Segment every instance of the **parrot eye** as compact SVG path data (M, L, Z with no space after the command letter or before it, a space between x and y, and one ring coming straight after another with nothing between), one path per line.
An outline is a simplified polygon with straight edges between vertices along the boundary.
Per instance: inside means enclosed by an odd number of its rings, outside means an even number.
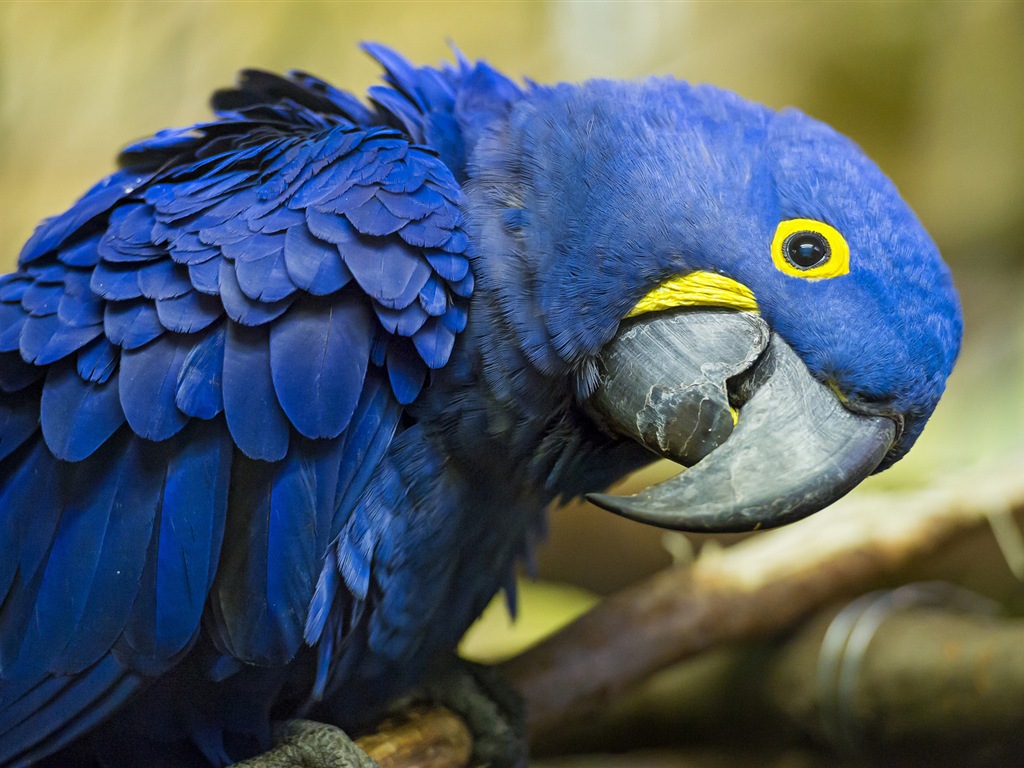
M794 266L801 269L808 269L818 266L823 263L830 257L831 253L827 240L819 234L812 232L798 232L787 236L783 246L783 252L787 260Z
M849 248L843 236L834 228L823 222L807 219L791 219L779 223L772 245L772 258L777 269L790 276L805 278L833 278L849 272Z

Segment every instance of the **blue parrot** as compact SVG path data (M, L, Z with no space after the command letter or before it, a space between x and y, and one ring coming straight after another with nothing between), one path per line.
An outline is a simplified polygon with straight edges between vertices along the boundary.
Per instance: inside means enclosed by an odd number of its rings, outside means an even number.
M124 149L115 171L63 213L42 223L22 249L17 269L0 280L0 765L221 766L260 753L271 745L271 721L307 714L346 726L417 683L432 660L453 650L466 628L501 588L513 593L513 570L542 536L548 503L583 495L624 516L683 530L747 530L785 523L818 510L909 450L932 413L958 354L962 324L956 292L936 247L891 183L852 142L795 109L775 111L714 87L665 79L520 86L483 62L417 68L383 45L364 46L386 72L365 103L306 73L243 72L236 87L215 93L211 121L157 134ZM597 493L659 454L691 468L632 497Z

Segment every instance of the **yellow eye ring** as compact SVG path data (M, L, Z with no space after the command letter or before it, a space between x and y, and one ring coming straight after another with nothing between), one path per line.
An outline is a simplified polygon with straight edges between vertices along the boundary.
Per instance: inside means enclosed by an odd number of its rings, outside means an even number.
M795 277L822 279L834 278L848 273L850 268L848 244L838 230L823 222L809 219L792 219L779 222L772 244L772 257L775 267L785 274Z

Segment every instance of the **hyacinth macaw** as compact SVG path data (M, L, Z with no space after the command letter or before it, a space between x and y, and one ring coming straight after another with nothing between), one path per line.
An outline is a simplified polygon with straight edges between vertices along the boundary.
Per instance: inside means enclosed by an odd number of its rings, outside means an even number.
M768 528L814 512L908 451L934 409L958 353L962 320L950 275L932 241L891 183L851 141L796 110L775 111L716 88L667 79L521 87L482 62L417 68L383 46L365 46L387 73L366 104L308 74L250 72L212 98L215 119L141 140L122 152L119 169L34 232L0 293L0 765L224 765L268 749L271 720L306 714L346 725L417 682L429 661L451 649L541 534L548 502L589 493L598 505L656 525L704 531ZM631 498L596 493L658 454L693 467Z

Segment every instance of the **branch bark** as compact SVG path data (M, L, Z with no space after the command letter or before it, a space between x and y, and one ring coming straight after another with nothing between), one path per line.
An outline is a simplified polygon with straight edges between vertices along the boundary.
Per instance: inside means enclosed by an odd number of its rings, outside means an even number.
M988 515L1024 508L1024 457L1017 456L1009 467L961 475L927 490L903 493L863 494L842 501L799 524L754 536L726 549L703 555L688 567L670 569L613 596L559 632L503 665L503 671L525 698L531 739L541 739L573 718L583 717L663 667L724 643L773 634L830 602L865 590L958 533L984 521Z
M377 732L357 739L356 744L360 747L383 768L460 768L468 764L472 748L472 737L465 723L456 715L446 708L439 706L415 708L406 712L401 720L391 720L381 724Z

